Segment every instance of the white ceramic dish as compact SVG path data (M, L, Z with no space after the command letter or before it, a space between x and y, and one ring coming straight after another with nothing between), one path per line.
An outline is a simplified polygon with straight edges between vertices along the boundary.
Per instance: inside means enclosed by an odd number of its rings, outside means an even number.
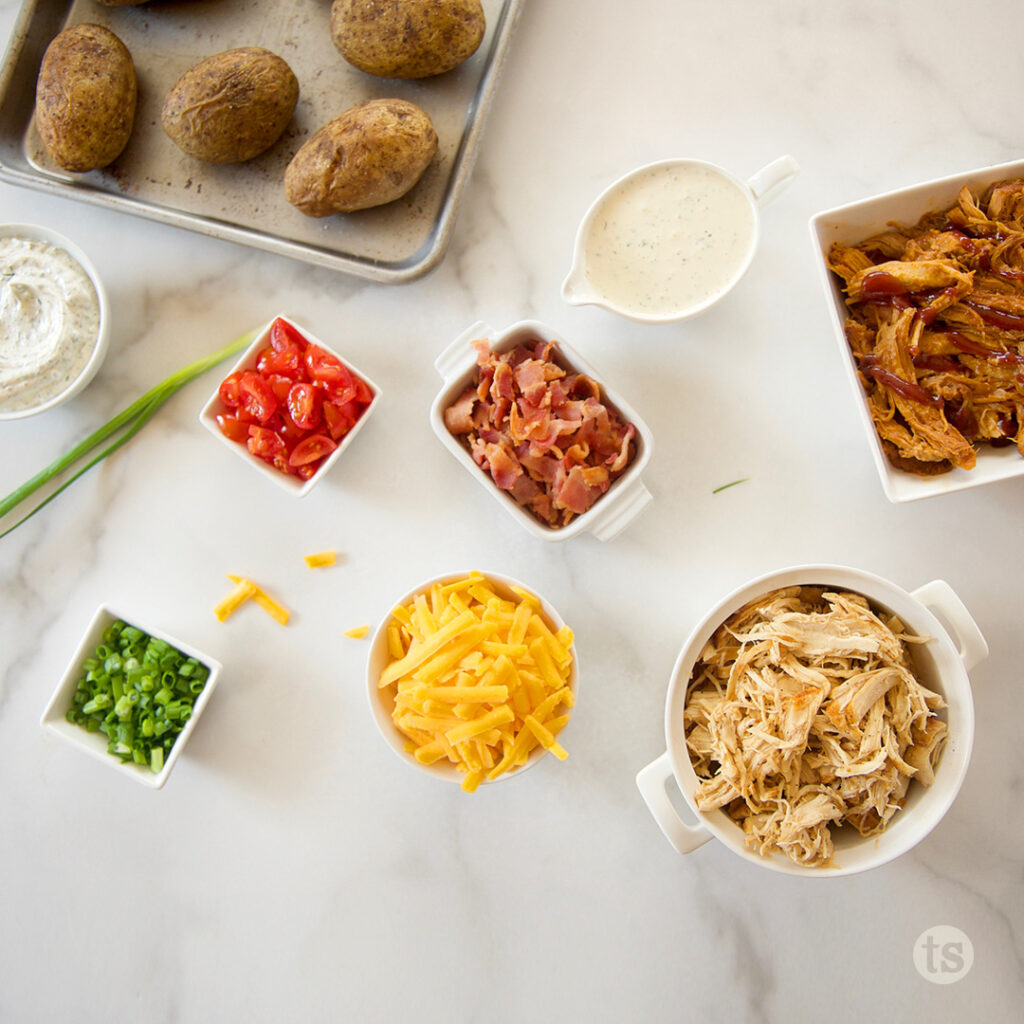
M595 304L636 323L664 324L684 321L709 309L727 295L744 276L754 257L759 240L760 208L770 202L788 186L800 170L794 157L786 155L777 159L744 181L719 166L704 161L686 158L672 158L641 166L613 182L594 200L581 221L575 239L572 267L562 286L562 297L572 305ZM741 259L722 280L720 287L702 301L681 305L663 312L650 312L612 300L597 288L588 274L587 259L587 245L595 220L603 214L610 199L641 178L661 171L684 170L690 168L708 173L732 184L748 205L752 224Z
M101 605L97 610L42 716L40 724L51 733L94 759L107 765L119 773L153 789L159 789L164 785L210 699L217 684L222 667L218 661L167 633L141 622L134 616L125 615L108 605ZM67 721L65 715L70 706L80 677L82 663L94 654L106 628L118 618L151 636L162 640L186 655L194 658L209 669L209 676L204 687L194 702L192 714L177 737L159 772L154 774L148 767L131 762L125 763L107 751L108 739L103 733L89 733L85 728Z
M381 690L378 684L382 672L389 662L387 627L393 618L389 611L372 636L367 663L367 692L371 712L380 734L399 758L419 771L424 772L440 780L460 784L466 776L446 759L427 765L416 760L405 748L406 737L399 732L392 720L393 698L387 689ZM542 614L548 626L556 632L565 625L555 608L534 589L511 577L491 572L484 572L487 581L500 597L516 597L510 588L517 587L530 592L540 601ZM435 583L443 584L467 576L469 572L451 572L425 581L412 589L392 604L392 608L408 604L419 594L427 594ZM520 775L544 757L546 752L541 746L532 751L524 765L506 772L493 781L500 782ZM568 684L575 698L578 692L579 674L578 655L574 644L570 649L572 654L572 663ZM481 786L491 783L485 779Z
M61 392L38 404L25 409L4 410L0 403L0 421L19 419L39 414L67 401L81 392L93 378L104 361L109 346L110 328L109 299L96 268L88 257L77 245L60 233L39 225L21 224L0 224L0 237L18 237L51 244L64 250L81 266L88 276L95 291L99 309L99 322L96 339L89 359L77 377Z
M818 213L809 222L820 277L840 354L869 443L871 453L887 498L896 504L955 492L995 481L1024 475L1024 460L1015 447L995 448L985 445L979 447L976 467L969 471L958 469L936 476L922 477L894 468L886 457L869 412L863 389L857 377L856 365L843 330L846 308L840 282L828 269L826 259L830 246L836 242L848 244L858 242L884 229L890 221L913 225L928 212L952 207L961 188L966 184L976 193L999 181L1024 175L1024 161L1017 161L953 175L875 196Z
M279 315L272 318L258 333L255 339L231 369L219 375L216 389L198 416L202 425L222 443L262 474L284 490L298 497L306 495L327 473L351 444L379 403L381 393L379 388L361 371L341 356L336 350L284 315ZM371 402L351 429L325 460L315 474L307 480L281 472L263 460L250 453L245 445L228 439L221 431L216 420L216 415L231 412L219 398L219 384L232 372L255 368L259 353L269 344L269 337L273 322L281 318L306 339L341 361L352 373L363 379L373 395Z
M444 382L430 410L431 426L440 441L494 499L536 539L547 541L563 541L589 531L600 540L608 540L617 535L643 511L653 498L640 477L653 451L653 439L649 429L633 408L605 383L560 334L539 321L519 321L500 332L484 322L476 322L452 342L436 360L435 365ZM593 378L600 386L605 400L619 411L624 420L635 425L636 454L631 464L591 508L558 530L543 524L496 486L490 476L476 465L466 447L448 431L444 421L444 412L472 382L476 368L476 352L470 342L487 338L493 351L503 353L531 339L554 340L568 366Z
M974 734L974 710L968 671L987 656L988 646L973 619L947 583L935 580L909 593L889 581L860 570L840 566L810 565L779 570L749 582L720 601L693 630L679 654L669 683L665 715L666 752L636 775L638 788L669 843L686 855L714 837L747 861L762 868L803 877L828 878L851 875L883 865L914 847L938 824L956 797L968 767ZM683 715L692 669L708 639L722 622L747 602L779 587L820 584L853 591L865 595L874 606L895 613L914 635L932 638L929 643L914 646L914 668L923 685L943 695L948 705L942 713L950 731L930 788L911 784L905 804L879 836L863 837L850 828L834 831L836 856L834 867L814 868L800 866L778 854L766 858L745 846L742 830L723 810L700 812L693 803L698 780L691 766L683 730ZM697 823L685 823L669 801L666 786L674 779Z

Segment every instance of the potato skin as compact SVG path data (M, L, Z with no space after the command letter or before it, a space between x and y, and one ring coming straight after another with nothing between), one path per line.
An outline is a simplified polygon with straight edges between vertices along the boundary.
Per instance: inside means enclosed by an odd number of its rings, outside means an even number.
M218 53L204 59L184 73L167 95L162 109L161 124L167 135L186 153L198 159L213 163L232 163L246 161L265 151L279 139L292 117L299 95L298 81L286 61L269 51L258 47L242 47Z
M334 0L331 11L331 32L334 43L345 59L361 70L380 77L410 79L434 76L452 69L472 55L479 46L486 28L486 20L480 0Z
M51 159L66 171L83 172L107 166L121 154L131 136L137 100L137 81L131 55L120 39L106 28L91 24L79 24L63 31L52 40L45 52L37 79L35 121L41 139Z
M315 132L298 151L286 170L284 182L286 199L309 217L322 217L338 212L349 212L386 204L402 196L415 185L437 152L437 135L427 114L413 103L399 99L375 99L350 108Z

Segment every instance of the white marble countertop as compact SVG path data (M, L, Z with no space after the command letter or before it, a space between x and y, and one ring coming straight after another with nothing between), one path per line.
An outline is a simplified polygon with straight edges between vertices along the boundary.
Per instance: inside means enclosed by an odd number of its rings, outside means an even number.
M1024 998L1020 719L1024 479L899 507L886 502L840 364L813 262L806 221L815 211L913 182L1020 157L1021 62L1014 44L1024 13L1010 0L971 10L949 0L872 3L527 0L447 256L436 272L405 286L373 284L114 212L0 184L0 220L47 224L74 238L97 262L115 308L110 355L96 380L72 403L39 417L0 424L0 493L6 493L167 374L283 310L338 346L383 387L386 400L342 462L301 502L271 486L201 430L196 414L216 382L214 373L186 388L131 442L0 544L0 1019L7 1023L81 1020L765 1021L1008 1020ZM759 870L714 841L684 859L667 845L636 791L635 773L664 750L663 701L676 652L704 610L748 577L809 561L856 565L911 588L940 577L957 590L988 638L992 654L972 674L978 720L973 759L960 796L936 831L899 861L864 875L818 883ZM367 643L343 638L343 629L377 621L410 585L443 571L474 567L510 574L543 592L575 628L583 671L579 704L563 739L572 756L470 797L403 766L377 735L363 695ZM500 326L534 317L559 330L642 413L657 441L646 477L654 504L615 541L535 542L495 505L430 434L426 413L439 384L433 358L474 319ZM801 177L764 213L760 253L734 295L706 316L672 328L632 325L594 307L570 308L559 297L578 220L599 188L639 163L673 154L704 158L746 176L786 151L801 162ZM221 659L225 675L164 790L138 787L45 734L38 719L97 604L112 601ZM913 967L914 940L934 925L956 925L974 944L973 970L953 986L930 984ZM252 608L220 625L211 610L226 590L225 571L248 575L272 588L295 612L285 629ZM329 546L342 553L339 566L313 574L301 556ZM0 0L0 36L7 38L20 4Z

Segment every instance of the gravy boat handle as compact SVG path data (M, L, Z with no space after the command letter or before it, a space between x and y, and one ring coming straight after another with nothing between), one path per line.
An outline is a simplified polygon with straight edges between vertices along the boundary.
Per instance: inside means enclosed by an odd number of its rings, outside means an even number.
M749 178L747 183L759 207L767 205L785 190L800 171L799 163L790 155L784 155L771 162Z

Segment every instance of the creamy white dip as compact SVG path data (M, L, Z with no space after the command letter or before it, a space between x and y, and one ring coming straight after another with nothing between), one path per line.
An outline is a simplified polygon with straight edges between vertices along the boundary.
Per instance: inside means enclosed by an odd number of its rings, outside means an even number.
M736 184L713 169L697 165L669 164L651 169L619 184L596 210L585 241L584 268L590 283L608 302L626 311L649 315L681 314L702 305L726 291L745 267L755 238L755 217L748 197Z
M14 412L32 408L58 396L78 378L93 353L99 334L99 300L87 272L66 251L50 243L14 236L0 237L0 411Z

